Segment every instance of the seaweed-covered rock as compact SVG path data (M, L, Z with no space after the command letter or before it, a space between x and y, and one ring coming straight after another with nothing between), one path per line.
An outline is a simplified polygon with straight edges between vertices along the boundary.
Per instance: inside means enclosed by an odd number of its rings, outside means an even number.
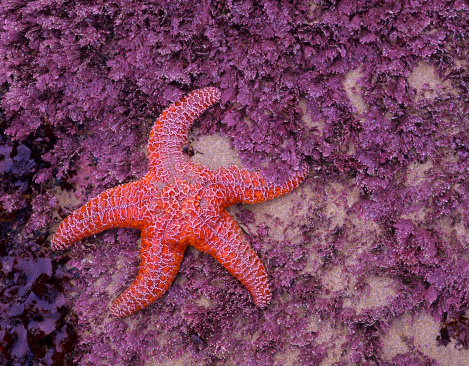
M268 179L283 179L306 159L313 173L297 192L269 204L232 209L252 245L265 264L273 285L273 301L265 311L254 308L243 288L210 257L189 249L175 282L162 299L130 319L110 319L107 305L128 285L138 266L137 232L130 230L111 230L83 241L67 253L80 274L74 305L80 337L72 358L83 366L100 363L136 365L178 359L201 364L286 364L292 360L307 364L398 364L433 365L450 347L430 355L406 343L392 354L383 338L402 316L429 312L437 322L456 318L468 306L469 176L469 56L469 5L463 0L408 1L234 1L199 2L104 0L89 2L35 1L2 1L0 7L0 74L3 136L0 145L9 151L0 161L10 188L2 185L0 250L18 258L23 247L50 255L46 239L58 221L92 197L117 184L140 178L146 170L145 148L154 118L170 103L189 90L211 85L222 89L222 102L198 122L198 134L218 133L228 137L247 168L261 168Z

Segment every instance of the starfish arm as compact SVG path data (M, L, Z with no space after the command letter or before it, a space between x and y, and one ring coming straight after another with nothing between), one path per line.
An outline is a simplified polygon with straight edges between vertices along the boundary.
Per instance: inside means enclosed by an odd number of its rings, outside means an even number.
M256 306L263 307L267 306L271 298L271 290L269 285L267 273L264 266L259 258L245 238L240 228L224 209L222 213L217 225L200 224L204 229L211 233L206 240L195 242L193 246L199 250L211 255L249 290Z
M181 146L188 143L188 132L190 127L196 118L200 116L206 109L218 101L220 97L220 92L217 88L211 87L206 87L189 93L165 109L155 123L150 135L148 146L149 159L150 163L150 171L157 172L163 181L170 179L170 171L175 162L182 158L181 150Z
M144 224L143 219L143 215L148 210L142 209L142 197L144 192L149 190L145 185L142 179L141 180L121 185L105 191L71 214L60 224L51 242L52 249L63 249L80 240L86 237L114 227L120 227L141 228Z
M165 231L159 228L163 226L158 223L143 229L142 234L141 261L138 273L133 283L115 300L111 306L111 315L119 318L128 316L146 307L151 304L165 293L173 281L178 271L180 265L183 259L183 254L186 246L178 246L173 243L161 241Z
M216 173L227 198L226 207L239 202L248 203L257 203L284 195L299 186L301 182L305 179L309 172L308 164L304 164L300 170L295 172L287 181L281 184L271 182L267 182L265 178L259 172L255 172L235 166L230 166L229 168L221 167Z

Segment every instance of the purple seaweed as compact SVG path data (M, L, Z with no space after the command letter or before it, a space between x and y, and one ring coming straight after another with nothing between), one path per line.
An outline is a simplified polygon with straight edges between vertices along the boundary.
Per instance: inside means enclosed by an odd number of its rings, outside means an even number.
M56 345L60 337L72 343L72 326L80 337L69 357L82 366L100 363L142 365L151 360L186 359L195 364L281 365L292 359L303 365L329 364L437 365L437 361L414 348L384 359L385 336L401 316L428 313L441 323L440 344L454 343L464 349L467 323L460 315L469 305L469 259L467 255L469 236L469 86L469 7L464 0L404 1L190 1L37 1L5 0L0 3L0 93L2 112L0 118L0 250L2 261L16 261L8 276L18 273L27 253L34 253L32 261L57 261L57 268L47 272L46 286L65 286L67 276L74 277L73 318L64 322L62 315L71 311L49 303L46 310L62 319L53 325L36 323L16 329L15 353L33 352L39 360L44 351L62 353ZM293 194L277 216L244 205L232 211L270 274L274 299L266 310L255 309L245 289L210 257L189 248L173 286L155 304L126 320L110 319L108 305L128 284L138 268L138 232L128 229L112 230L84 240L65 253L51 253L48 240L62 218L107 188L142 177L146 170L145 146L155 117L169 104L188 91L204 86L217 86L222 92L222 101L196 123L195 135L220 134L228 138L247 168L262 169L267 179L283 180L305 160L311 165L311 177ZM29 333L42 337L48 346L37 350L25 349ZM377 296L374 281L388 281L383 296ZM0 332L13 324L16 314L9 314L0 325ZM4 283L6 293L18 284Z

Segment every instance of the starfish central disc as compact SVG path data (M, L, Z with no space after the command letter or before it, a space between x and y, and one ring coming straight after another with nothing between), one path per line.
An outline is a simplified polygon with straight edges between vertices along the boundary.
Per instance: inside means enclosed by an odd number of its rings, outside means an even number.
M215 171L203 165L191 162L181 151L181 147L188 143L188 130L195 119L221 98L218 88L208 87L191 92L164 110L152 129L148 143L149 161L149 173L142 179L107 190L74 212L61 223L51 242L53 249L63 249L84 238L110 228L119 227L137 228L141 230L141 259L138 273L133 283L111 304L111 315L118 317L125 317L146 307L164 294L177 274L186 247L190 245L212 256L247 288L257 306L265 307L271 299L271 292L265 267L225 208L238 202L255 203L281 196L296 188L308 174L307 164L283 184L270 183L259 173L234 166L222 167Z

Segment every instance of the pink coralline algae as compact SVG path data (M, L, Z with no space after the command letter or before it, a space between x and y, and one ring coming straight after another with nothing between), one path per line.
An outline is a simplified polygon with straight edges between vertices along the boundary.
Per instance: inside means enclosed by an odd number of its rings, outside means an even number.
M469 7L466 1L268 1L109 1L77 2L4 0L0 4L0 255L11 260L46 258L59 266L47 275L54 287L56 273L68 272L75 291L67 295L73 306L49 310L67 318L45 337L46 352L61 352L53 335L65 323L79 335L67 359L81 365L109 364L136 365L182 359L194 364L278 365L292 363L307 365L332 364L433 365L442 364L417 345L421 331L395 339L401 354L393 353L388 344L403 316L419 319L428 314L441 325L429 348L442 344L433 354L443 357L448 347L456 346L464 352L469 302L468 230L469 226ZM153 122L163 109L190 91L210 85L221 90L221 102L196 122L196 135L216 134L228 137L247 168L260 170L267 181L283 182L306 161L310 167L310 179L290 195L275 212L261 213L263 208L234 207L231 213L267 269L273 297L267 309L255 308L243 287L209 255L188 248L172 286L156 303L124 320L109 318L108 305L137 273L139 258L135 245L140 233L131 229L110 230L82 242L82 247L67 249L66 258L50 250L50 240L59 222L90 199L112 187L139 179L147 172L145 147ZM7 312L0 322L0 331L19 323L18 314ZM29 313L25 313L23 328L28 333ZM186 155L201 154L184 145ZM2 357L10 357L14 341Z

